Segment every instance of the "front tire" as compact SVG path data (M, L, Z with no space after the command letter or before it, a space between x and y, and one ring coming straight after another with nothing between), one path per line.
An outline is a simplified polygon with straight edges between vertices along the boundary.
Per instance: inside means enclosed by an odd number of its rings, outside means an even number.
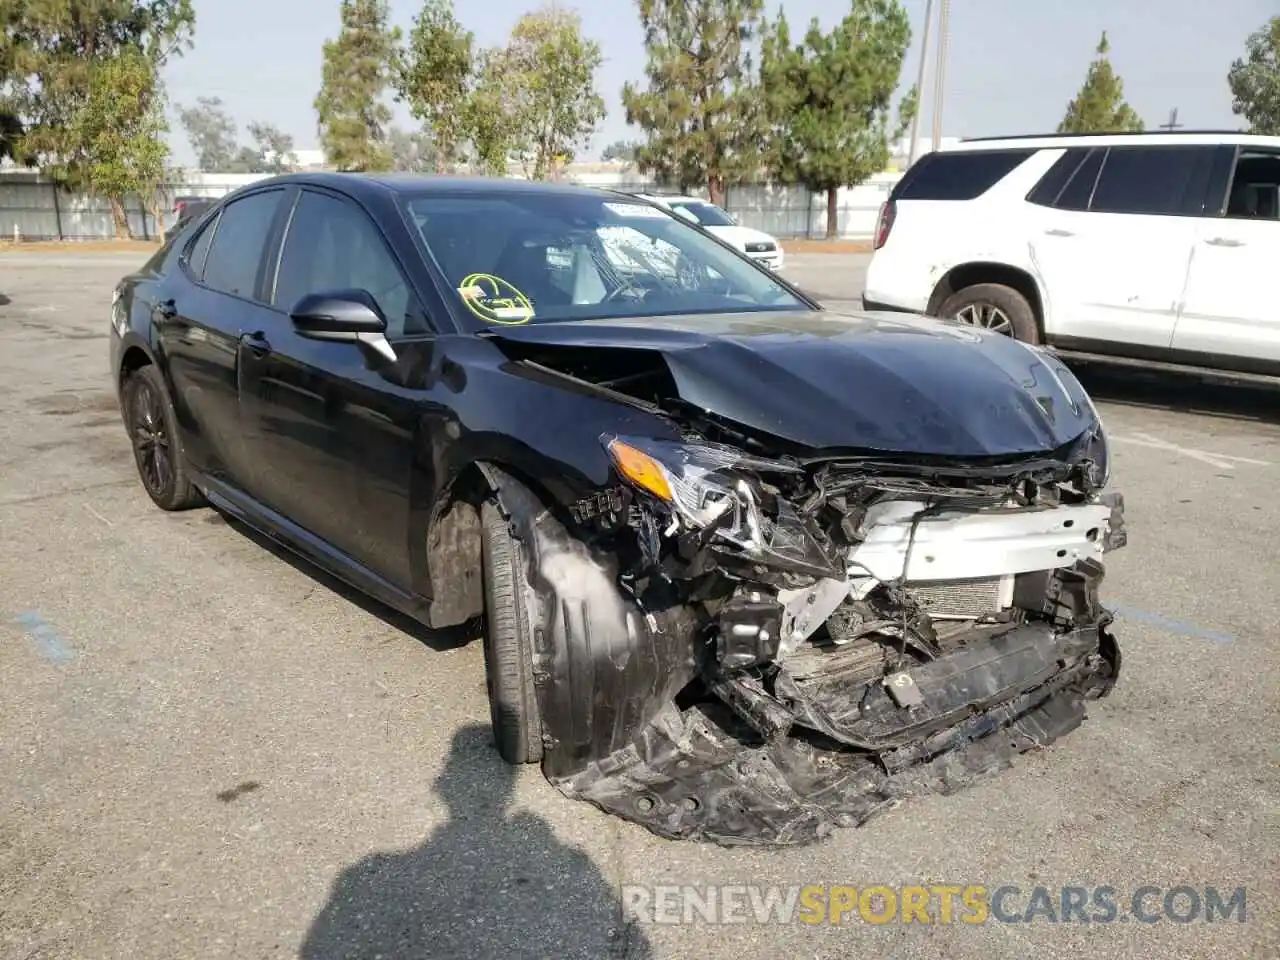
M541 723L533 678L531 632L524 591L525 578L519 556L519 549L508 523L495 503L485 502L481 508L481 530L486 620L484 647L487 686L494 740L500 755L510 764L534 763L542 759Z
M1040 343L1039 329L1033 308L1025 296L1013 288L1001 284L983 283L966 287L947 298L938 311L943 319L953 320L1002 333L1019 341L1035 345Z
M165 511L179 511L203 505L203 497L191 482L182 456L181 439L173 406L163 379L154 365L147 365L128 374L122 385L122 413L130 438L137 470L144 489L155 504Z

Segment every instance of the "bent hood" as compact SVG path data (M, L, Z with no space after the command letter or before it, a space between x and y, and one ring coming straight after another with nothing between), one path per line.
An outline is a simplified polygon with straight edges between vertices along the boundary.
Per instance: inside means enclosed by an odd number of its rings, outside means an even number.
M1034 454L1056 449L1078 438L1097 421L1085 389L1058 359L1005 336L956 324L895 314L798 311L546 323L491 329L485 335L498 341L533 347L639 351L658 353L671 371L680 399L722 418L817 452L875 451L968 458Z

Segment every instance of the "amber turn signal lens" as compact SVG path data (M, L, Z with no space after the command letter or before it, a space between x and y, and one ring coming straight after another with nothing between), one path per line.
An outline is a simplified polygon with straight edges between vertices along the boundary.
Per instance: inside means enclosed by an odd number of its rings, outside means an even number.
M673 494L665 472L656 460L641 451L614 438L608 445L609 452L621 474L633 483L663 500L669 502L673 501Z

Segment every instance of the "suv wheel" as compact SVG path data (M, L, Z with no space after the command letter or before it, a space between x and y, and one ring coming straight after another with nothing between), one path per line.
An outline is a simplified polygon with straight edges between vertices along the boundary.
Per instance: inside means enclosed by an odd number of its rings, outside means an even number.
M992 330L1029 344L1039 344L1040 338L1034 312L1026 297L1013 288L1000 284L984 283L966 287L946 299L939 310L940 317Z

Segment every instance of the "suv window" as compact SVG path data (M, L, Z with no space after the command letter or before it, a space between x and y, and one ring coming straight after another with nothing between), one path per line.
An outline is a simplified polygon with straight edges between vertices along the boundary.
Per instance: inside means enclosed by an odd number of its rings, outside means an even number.
M890 200L969 200L978 197L1022 163L1036 151L1028 149L1020 150L933 152L921 157L906 173L891 193Z
M1102 164L1107 152L1105 148L1096 148L1089 150L1058 196L1054 205L1059 209L1078 211L1088 210L1095 189Z
M1245 149L1240 152L1236 161L1225 213L1228 218L1280 220L1280 152L1268 151L1253 151Z
M282 192L278 189L258 193L233 201L224 208L219 216L203 272L203 283L217 290L245 298L252 298L256 295L257 281L263 253Z
M275 287L274 305L289 311L305 294L344 289L362 289L373 297L387 321L387 336L395 336L410 332L423 332L426 327L416 311L410 289L378 230L367 214L353 203L322 193L303 191L300 195L286 235Z
M1212 146L1144 146L1140 147L1112 147L1108 149L1089 209L1094 212L1172 215L1199 212L1202 207L1216 148Z

